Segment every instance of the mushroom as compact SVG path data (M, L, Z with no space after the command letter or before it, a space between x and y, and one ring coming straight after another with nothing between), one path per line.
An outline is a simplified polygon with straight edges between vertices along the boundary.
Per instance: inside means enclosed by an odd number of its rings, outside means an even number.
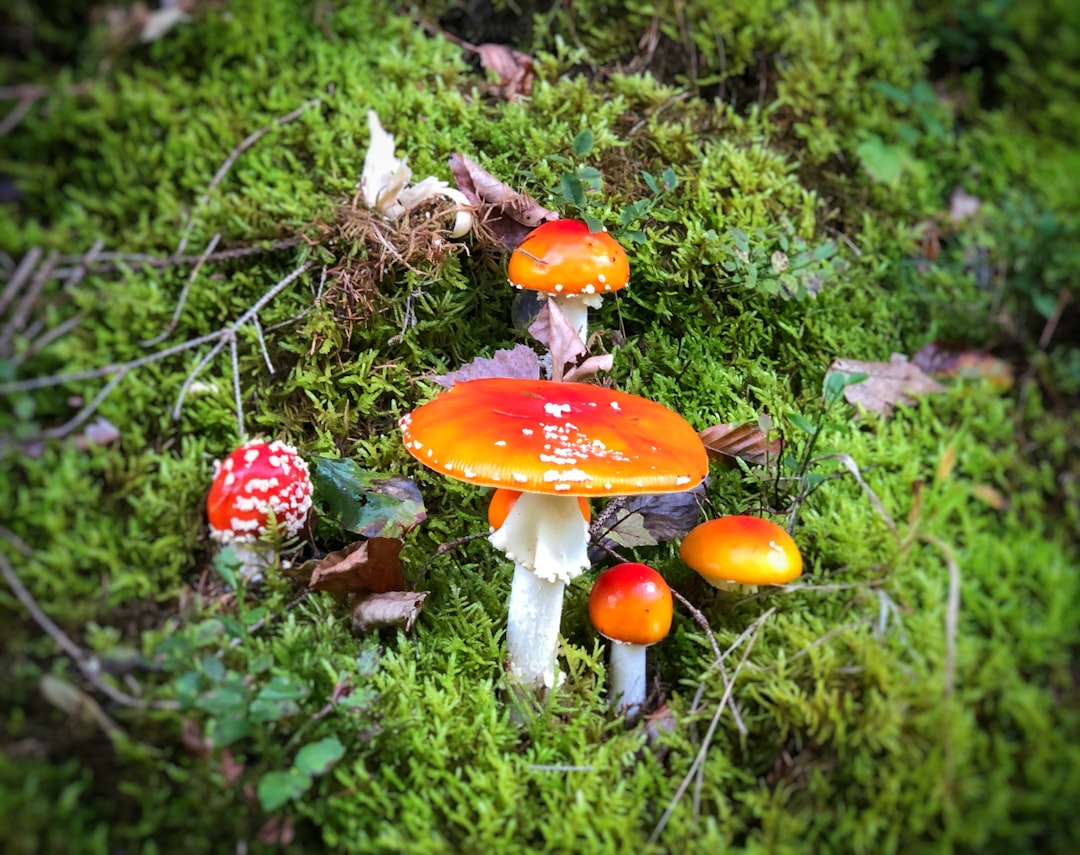
M252 581L277 558L274 547L264 539L268 533L278 532L287 539L296 536L306 523L312 503L312 487L306 463L292 446L278 440L268 442L256 439L242 444L223 460L215 462L214 478L207 499L207 512L211 537L220 543L230 545L239 561L241 576Z
M587 340L587 308L600 308L604 294L624 288L629 280L629 264L624 248L605 231L592 233L585 222L569 219L559 219L542 224L529 233L511 254L508 269L509 283L517 288L540 292L555 302L583 341Z
M555 685L558 635L565 584L588 567L588 528L578 503L579 497L678 492L693 488L706 477L708 463L703 444L694 429L677 414L655 402L618 391L579 383L499 378L463 381L400 419L405 448L423 464L443 474L474 484L522 492L489 539L515 563L508 610L507 646L510 674L519 685L541 693Z
M672 621L673 605L671 590L660 574L646 565L638 563L624 563L606 570L597 577L588 600L589 617L597 631L611 642L609 676L609 700L612 707L624 709L628 718L635 717L645 699L645 674L646 648L667 636Z
M680 556L685 563L701 575L714 587L731 590L740 585L750 586L785 584L801 575L803 562L798 548L791 536L780 526L764 518L746 515L732 515L709 520L697 526L686 535L680 547Z

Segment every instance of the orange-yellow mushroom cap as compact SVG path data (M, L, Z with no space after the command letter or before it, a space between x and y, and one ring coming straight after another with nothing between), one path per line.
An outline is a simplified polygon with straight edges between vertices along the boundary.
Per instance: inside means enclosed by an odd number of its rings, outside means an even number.
M507 278L514 287L565 296L604 294L624 288L629 280L629 264L624 248L606 231L592 233L584 222L570 219L559 219L542 224L532 231L510 255Z
M686 535L680 547L680 558L713 585L727 582L748 585L785 584L801 575L803 562L797 545L785 530L769 520L747 515L736 515L717 518L698 525Z

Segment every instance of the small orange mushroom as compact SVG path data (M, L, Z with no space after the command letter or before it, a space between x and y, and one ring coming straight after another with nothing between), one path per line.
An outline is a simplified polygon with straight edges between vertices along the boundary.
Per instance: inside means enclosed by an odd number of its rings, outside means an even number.
M686 535L680 547L680 558L715 587L730 589L737 585L775 585L787 583L802 574L803 561L799 549L789 534L782 528L769 520L749 515L734 515L709 520L697 526Z
M508 270L508 280L514 287L543 293L555 302L584 342L587 334L587 308L600 308L604 294L624 288L629 281L629 263L624 248L606 231L591 232L587 224L579 220L561 219L544 223L532 231L511 254Z

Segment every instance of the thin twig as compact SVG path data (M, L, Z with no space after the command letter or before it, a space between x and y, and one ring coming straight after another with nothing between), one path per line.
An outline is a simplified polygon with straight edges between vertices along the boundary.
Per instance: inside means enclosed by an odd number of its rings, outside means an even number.
M62 425L44 430L41 436L53 439L65 437L80 426L96 412L104 400L123 379L127 375L125 370L114 375L109 380L94 397L70 419Z
M723 656L718 643L704 614L675 589L671 588L672 595L690 614L699 627L704 631L712 649L725 689L729 686L729 678L723 662ZM736 705L732 700L731 705L732 714L740 734L744 736L749 734Z
M195 214L208 203L211 195L227 174L240 156L266 134L272 130L296 119L312 106L319 103L319 99L310 99L299 107L287 114L279 117L248 135L231 151L212 178L205 192L199 199L193 209L188 213L179 244L173 255L178 257L184 253L195 221Z
M4 314L9 306L37 266L43 254L43 250L35 246L27 251L0 294L0 315Z
M237 348L237 340L234 332L228 338L232 371L233 389L238 428L238 436L243 441L246 437L241 389L240 382L240 372Z
M89 272L98 273L114 272L126 267L138 267L165 268L197 263L201 258L206 263L235 260L249 256L293 248L303 242L303 237L297 236L274 241L266 245L244 246L221 250L204 257L203 254L159 256L145 253L129 253L109 252L100 254ZM61 267L53 272L53 278L62 280L75 275L78 267ZM64 263L79 261L79 256L62 256L60 260Z
M88 654L72 641L40 607L30 592L22 583L5 555L0 551L0 572L16 597L22 604L36 624L73 660L88 682L116 703L129 707L142 708L146 707L146 703L116 688L100 678L100 666L96 658Z
M212 359L222 351L227 343L223 336L196 364L187 375L180 389L171 414L172 420L180 420L183 404L192 384Z
M269 354L268 350L261 326L257 317L252 319L252 326L256 334L257 342L262 354L269 374L275 374L275 368Z
M191 288L208 256L214 251L221 237L220 231L211 238L199 259L193 267L177 301L172 318L164 330L158 335L150 339L141 341L140 344L146 347L154 346L162 342L176 329Z
M157 352L122 363L115 363L84 371L59 374L0 383L0 395L7 395L106 377L121 371L130 371L206 344L223 340L252 319L273 299L310 268L312 262L306 262L277 283L228 327L186 341Z
M648 846L656 843L671 817L676 806L692 783L698 769L702 767L713 737L718 726L722 713L728 702L734 686L733 682L728 685L715 711L705 736L694 760L647 841ZM734 680L746 662L758 636L758 633L766 620L776 611L774 607L760 615L748 629L749 639L742 656L733 673ZM734 645L724 654L725 658L734 649ZM699 798L699 792L694 798ZM744 633L740 639L748 634Z
M12 339L18 332L22 331L45 285L51 277L52 270L56 267L59 257L59 253L53 250L40 266L31 280L29 286L23 294L0 334L0 354L8 351Z
M16 367L24 363L45 348L65 335L81 323L87 316L87 312L83 311L74 315L50 329L33 341L27 349L14 357L13 361Z

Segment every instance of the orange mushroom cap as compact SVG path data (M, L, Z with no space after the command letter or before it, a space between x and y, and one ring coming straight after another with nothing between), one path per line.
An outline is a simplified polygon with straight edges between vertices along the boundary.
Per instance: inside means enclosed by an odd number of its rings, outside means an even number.
M312 504L312 488L307 465L292 446L277 440L270 442L256 439L243 443L222 461L216 462L214 479L207 497L207 511L211 537L222 542L248 542L256 540L267 531L271 511L288 538L297 535L306 521Z
M508 268L508 279L513 287L566 296L601 294L625 288L629 279L629 264L624 248L605 231L592 233L585 222L569 219L559 219L542 224L528 234L511 255Z
M637 645L651 645L663 639L669 633L673 612L673 601L670 588L659 573L644 564L636 563L624 563L606 570L597 577L588 600L589 616L596 630L610 640Z
M679 492L695 487L708 473L708 458L697 432L678 414L655 402L615 390L579 383L499 378L460 382L399 420L406 449L423 464L443 474L478 485L552 495L593 496Z
M488 508L488 522L493 531L499 529L505 521L507 516L519 497L522 495L522 491L500 488L493 492ZM582 519L587 523L591 520L591 509L587 498L582 496L577 499Z
M712 584L727 582L749 585L783 584L797 578L802 572L803 561L798 548L791 536L780 526L763 518L745 515L736 515L712 519L697 526L686 535L680 547L680 558Z

